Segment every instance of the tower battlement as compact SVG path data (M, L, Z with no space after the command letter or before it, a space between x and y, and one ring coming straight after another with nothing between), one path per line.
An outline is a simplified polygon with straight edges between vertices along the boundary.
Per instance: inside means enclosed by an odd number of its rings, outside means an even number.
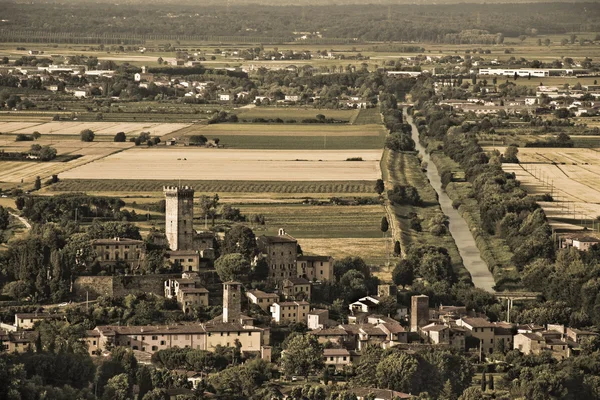
M189 198L193 198L195 191L193 187L189 186L164 186L163 189L165 196L172 197Z

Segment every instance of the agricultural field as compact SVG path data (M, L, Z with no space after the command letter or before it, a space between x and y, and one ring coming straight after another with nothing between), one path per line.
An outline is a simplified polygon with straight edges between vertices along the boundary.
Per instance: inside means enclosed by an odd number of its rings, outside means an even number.
M381 124L354 125L338 124L231 124L193 125L178 132L176 136L181 137L196 135L203 135L209 139L219 138L221 146L234 149L270 149L293 150L312 149L316 150L323 149L338 149L342 150L349 149L382 149L386 132Z
M96 195L134 197L145 196L155 196L163 199L162 191L164 186L176 183L192 187L200 194L224 193L229 203L241 201L246 202L284 202L289 201L291 194L295 197L325 197L352 194L373 193L375 181L280 181L276 182L266 181L241 181L183 180L179 181L175 178L160 180L138 179L72 179L62 180L45 190L49 192L86 192Z
M553 202L539 201L553 225L568 223L579 226L586 226L593 227L592 222L600 213L600 152L592 149L552 148L525 148L519 150L518 158L521 164L504 164L503 169L508 172L515 173L523 188L531 195L541 195L550 194L553 198Z
M164 124L154 123L128 122L73 122L57 121L42 123L7 121L0 121L0 132L13 135L22 134L31 134L36 131L44 135L79 135L82 130L88 129L92 130L95 134L101 136L106 135L113 136L118 132L124 132L129 136L136 136L143 132L150 132L152 136L164 136L189 126L189 124L171 123Z
M364 181L375 180L380 176L379 163L382 150L337 150L317 151L249 150L158 148L135 148L124 152L118 153L74 169L62 174L60 179L110 179L189 180L240 180L297 181ZM346 161L350 158L362 158L363 161ZM141 169L144 175L140 176Z
M20 183L32 183L38 175L44 180L54 174L60 174L73 168L79 167L95 161L114 153L119 152L134 146L134 143L95 142L87 143L76 140L68 140L54 141L49 138L42 138L34 143L44 146L44 145L50 145L56 148L59 156L68 155L78 155L80 157L64 162L57 160L46 162L24 161L0 161L0 182L15 184ZM27 151L34 142L15 142L11 140L4 140L0 135L0 151L14 152L23 151Z
M255 107L251 108L239 108L236 112L240 120L251 120L256 118L271 119L279 118L285 121L290 120L295 120L299 122L304 119L316 118L317 114L321 114L328 118L345 122L349 122L359 114L359 110L345 110L323 109L303 107Z
M290 204L240 204L235 206L239 208L244 215L251 216L256 214L264 215L267 222L265 226L259 225L252 226L253 230L258 234L276 235L279 228L283 227L295 237L300 238L338 238L342 237L373 238L382 238L380 227L381 218L386 214L383 205L370 205L352 206L330 205Z

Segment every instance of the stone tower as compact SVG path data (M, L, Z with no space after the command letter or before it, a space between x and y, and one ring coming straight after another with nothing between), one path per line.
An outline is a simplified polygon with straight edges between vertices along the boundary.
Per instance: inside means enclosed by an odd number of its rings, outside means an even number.
M165 230L170 249L175 251L180 250L193 250L193 240L194 236L193 221L193 209L194 189L187 186L165 186L164 190L166 202Z
M411 332L417 332L419 328L424 326L429 323L429 297L425 295L417 295L411 297Z
M223 286L224 291L223 294L223 322L227 323L230 322L234 322L236 318L241 314L241 282L230 281L224 283Z

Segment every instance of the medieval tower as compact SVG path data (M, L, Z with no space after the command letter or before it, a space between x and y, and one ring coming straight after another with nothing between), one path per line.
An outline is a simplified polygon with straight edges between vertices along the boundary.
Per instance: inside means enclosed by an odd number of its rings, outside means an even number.
M193 250L194 229L193 228L193 209L194 189L187 186L165 186L164 190L166 202L165 230L170 249L174 251L183 250Z
M411 332L418 332L420 327L426 326L429 322L429 297L425 295L416 295L411 297Z
M231 281L223 283L223 322L227 323L232 322L241 314L241 282L235 282Z

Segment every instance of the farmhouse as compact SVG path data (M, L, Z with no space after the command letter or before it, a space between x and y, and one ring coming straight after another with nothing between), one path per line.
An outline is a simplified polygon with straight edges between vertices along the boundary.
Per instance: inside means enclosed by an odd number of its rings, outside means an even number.
M303 278L294 277L290 277L282 280L282 286L281 291L283 295L286 299L298 299L296 300L305 299L310 300L311 296L311 283L307 280Z
M333 281L333 267L334 259L330 256L307 256L303 255L297 257L297 275L312 281L316 280L319 281Z
M97 260L101 267L112 272L120 265L126 266L131 270L139 267L145 253L143 242L144 241L117 237L113 239L97 239L92 241L92 246L97 256Z
M257 305L265 311L269 311L271 305L279 300L279 296L274 293L267 293L260 290L251 290L246 292L246 295L251 303Z
M279 229L279 234L276 236L261 236L257 238L257 245L262 257L265 259L269 267L269 277L276 282L280 283L284 278L296 277L297 273L297 240L286 233L284 229Z
M285 322L294 322L298 323L307 321L307 317L310 305L307 301L294 301L292 302L278 302L271 305L270 310L274 321L278 323Z

